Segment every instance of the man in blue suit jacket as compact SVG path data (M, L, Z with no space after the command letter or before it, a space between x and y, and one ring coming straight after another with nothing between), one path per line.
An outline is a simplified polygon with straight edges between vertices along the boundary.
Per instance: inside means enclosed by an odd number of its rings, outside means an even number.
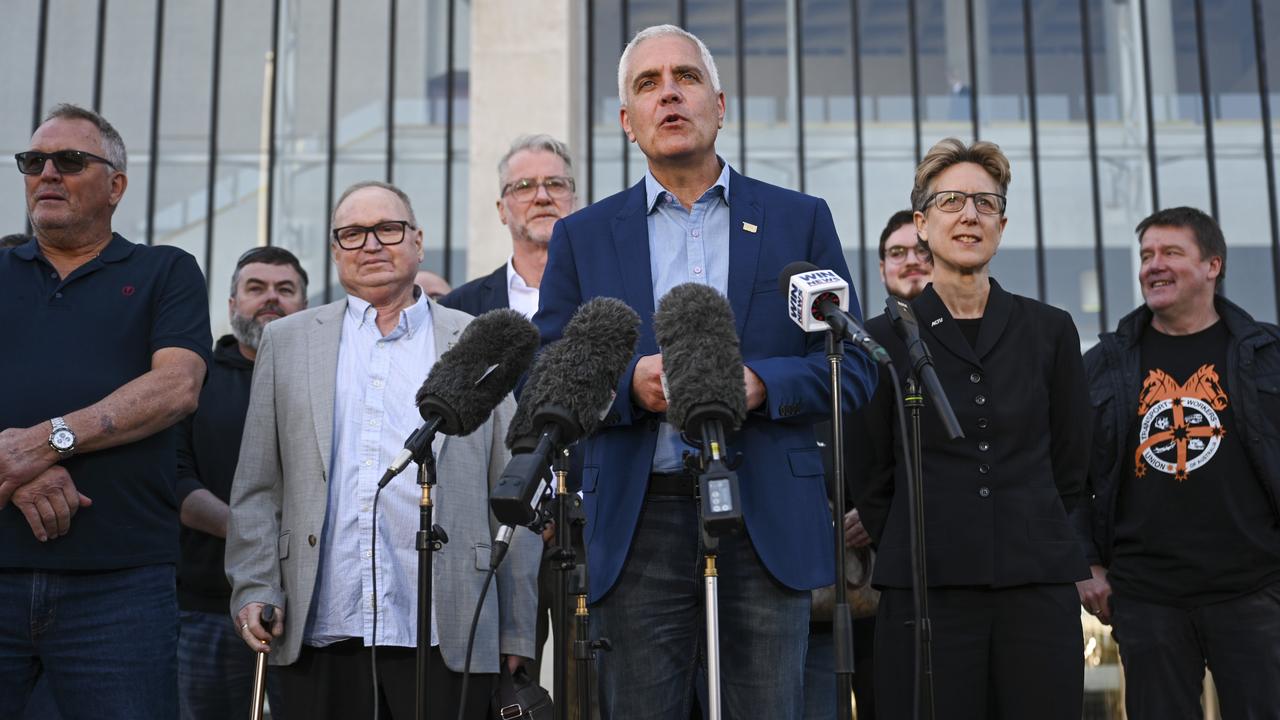
M645 181L560 221L553 232L536 321L546 344L557 339L578 305L595 296L621 297L638 312L643 322L636 356L620 381L615 402L598 434L581 443L580 458L586 512L592 632L611 640L614 650L599 654L600 699L603 716L688 719L704 653L700 540L694 477L683 466L682 453L692 451L663 419L666 406L660 383L662 362L651 325L656 300L677 284L700 281L726 294L734 311L743 359L748 418L728 443L737 454L746 534L720 542L718 567L724 717L799 718L811 589L833 583L834 528L828 513L822 463L812 426L829 412L829 373L822 334L805 335L790 319L776 279L787 263L802 259L849 276L829 210L821 200L761 183L733 172L715 153L715 139L726 108L713 59L699 39L677 27L659 26L641 31L622 53L619 77L622 127L649 159ZM843 370L846 408L858 407L874 389L875 373L869 362L849 348Z

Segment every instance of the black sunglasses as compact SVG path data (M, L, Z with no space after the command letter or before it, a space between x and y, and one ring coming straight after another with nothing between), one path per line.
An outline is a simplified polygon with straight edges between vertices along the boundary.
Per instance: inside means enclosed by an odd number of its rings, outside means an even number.
M100 162L114 168L114 164L106 159L87 152L76 150L62 150L49 153L34 151L28 151L15 154L15 158L20 172L27 175L38 175L42 173L47 160L52 160L58 172L64 174L74 174L84 171L90 162Z

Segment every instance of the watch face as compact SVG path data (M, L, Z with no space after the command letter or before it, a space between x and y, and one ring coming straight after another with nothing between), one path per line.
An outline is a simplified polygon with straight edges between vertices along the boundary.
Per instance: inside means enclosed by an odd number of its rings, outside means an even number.
M57 450L70 450L74 445L75 439L74 435L70 430L64 429L58 429L52 434L51 443Z

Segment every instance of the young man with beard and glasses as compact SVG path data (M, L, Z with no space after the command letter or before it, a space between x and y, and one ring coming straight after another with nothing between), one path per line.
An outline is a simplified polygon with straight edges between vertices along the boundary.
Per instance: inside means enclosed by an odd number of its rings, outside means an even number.
M36 130L28 151L17 154L17 165L25 180L27 211L37 239L0 253L0 327L11 351L0 355L0 573L0 718L18 717L37 678L45 676L62 717L177 717L177 610L174 565L178 557L173 425L195 410L211 347L206 284L193 257L176 247L135 245L112 231L112 215L125 194L127 156L121 136L100 114L73 105L57 105Z
M295 255L280 247L254 247L240 257L233 272L228 306L232 333L217 340L208 379L200 395L199 409L179 425L177 468L177 494L180 506L182 552L178 567L179 641L179 694L183 720L212 720L244 713L250 705L254 662L226 615L232 593L224 572L225 539L229 517L229 499L249 400L253 366L263 329L268 323L305 308L308 277ZM274 674L268 678L272 713L276 719L285 717Z
M715 142L726 108L714 60L699 38L672 25L642 29L626 47L617 68L621 126L648 159L644 180L554 224L536 319L544 344L556 341L578 306L594 297L611 296L625 300L642 318L638 346L600 431L578 445L586 515L592 634L610 639L614 649L597 655L603 717L688 720L704 656L703 562L694 477L681 455L696 452L665 419L666 404L661 379L664 358L655 340L652 319L657 302L676 285L697 281L727 296L740 340L747 419L728 439L730 452L742 455L738 470L745 531L720 542L718 560L721 681L725 717L800 718L803 707L803 669L812 589L834 582L833 536L814 424L829 412L830 376L823 333L806 334L790 320L777 277L787 264L800 259L849 277L830 211L822 200L741 176L716 154ZM842 368L845 407L857 408L873 390L877 371L865 357L849 345Z
M1275 718L1280 711L1280 400L1280 328L1257 320L1220 294L1226 263L1226 243L1218 223L1198 209L1179 207L1157 211L1136 226L1140 250L1139 281L1145 304L1125 317L1084 356L1095 414L1088 492L1074 516L1092 575L1077 586L1083 608L1113 626L1126 673L1126 712L1131 719L1189 720L1202 717L1201 691L1206 664L1213 674L1223 718Z

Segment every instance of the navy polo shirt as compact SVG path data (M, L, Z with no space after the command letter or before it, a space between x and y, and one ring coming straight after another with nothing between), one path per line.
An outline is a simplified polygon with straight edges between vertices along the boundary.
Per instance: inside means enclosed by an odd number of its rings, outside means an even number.
M137 245L116 234L98 256L62 279L39 251L36 241L0 253L0 334L7 346L0 354L0 428L25 428L91 405L150 370L152 354L167 346L189 349L209 362L211 341L206 284L193 256L176 247ZM69 535L43 543L37 541L23 515L12 503L0 511L0 568L67 570L108 570L177 561L179 525L175 492L175 428L171 428L136 442L74 457L63 462L78 490L94 502L74 515Z

